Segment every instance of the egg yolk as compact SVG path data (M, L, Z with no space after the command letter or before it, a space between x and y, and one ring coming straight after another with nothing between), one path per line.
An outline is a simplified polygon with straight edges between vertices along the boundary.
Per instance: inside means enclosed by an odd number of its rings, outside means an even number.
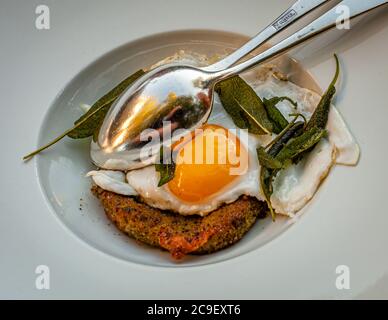
M173 150L177 153L175 161L176 163L175 176L168 184L170 191L181 200L188 202L198 202L215 194L235 180L240 175L246 172L248 165L247 150L242 146L238 137L231 133L226 129L220 126L211 124L207 124L188 137L185 137L186 142L181 143L173 146Z

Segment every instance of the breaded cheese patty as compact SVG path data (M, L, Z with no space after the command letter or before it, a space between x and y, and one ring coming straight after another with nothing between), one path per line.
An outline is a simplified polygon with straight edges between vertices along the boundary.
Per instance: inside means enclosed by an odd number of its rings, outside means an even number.
M92 192L101 202L107 216L117 227L121 231L140 242L167 250L177 259L181 258L187 254L204 254L214 252L229 246L240 240L253 225L257 218L265 217L267 210L266 204L252 197L243 196L233 203L221 207L204 217L196 216L184 216L168 211L153 208L133 197L123 196L103 189L97 186L92 186Z

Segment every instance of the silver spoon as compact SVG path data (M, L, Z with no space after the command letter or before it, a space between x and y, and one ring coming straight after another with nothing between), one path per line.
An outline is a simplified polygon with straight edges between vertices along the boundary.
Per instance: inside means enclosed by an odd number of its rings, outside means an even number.
M168 120L174 138L179 138L183 133L198 127L206 122L212 110L213 95L215 83L241 73L263 62L275 57L304 42L330 29L336 25L338 18L338 6L347 6L349 10L349 18L353 18L387 3L388 0L345 0L303 28L264 52L240 64L229 67L284 28L294 22L299 18L327 1L299 0L272 24L241 48L220 62L204 68L197 68L185 65L173 64L161 66L147 73L132 84L116 101L110 109L101 127L97 142L92 144L91 151L91 157L94 163L101 168L127 170L144 167L155 161L155 156L160 147L160 136L167 126L163 126L163 122ZM171 99L180 99L184 102L175 110L171 110ZM141 138L147 137L152 139L151 144ZM164 136L164 142L168 139Z

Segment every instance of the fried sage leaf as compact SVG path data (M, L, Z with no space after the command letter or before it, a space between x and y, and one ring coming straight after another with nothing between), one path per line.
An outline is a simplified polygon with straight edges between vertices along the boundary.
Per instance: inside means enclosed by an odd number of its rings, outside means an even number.
M165 147L161 146L159 156L159 162L155 165L155 169L160 175L159 184L158 182L158 187L160 187L167 183L173 179L175 174L175 168L176 166L173 160L172 156L172 152L170 148ZM168 159L164 159L163 149L164 149L169 152L169 157Z
M272 123L268 118L263 102L255 92L243 79L238 76L222 81L216 85L215 90L218 94L225 110L231 117L235 125L241 129L247 129L250 133L257 134L267 134L273 132Z
M290 102L294 107L297 107L297 103L295 102L291 99L287 97L275 97L268 99L264 98L263 103L267 112L268 116L268 117L272 123L273 127L273 132L277 134L278 134L287 127L288 123L286 119L276 106L279 102L286 100Z
M327 130L316 127L314 127L304 132L299 136L289 141L289 143L284 146L280 151L276 157L276 159L282 162L296 158L299 155L307 150L309 150L315 146L323 137L327 135Z
M86 138L93 135L98 131L101 126L104 119L108 111L113 103L124 90L140 77L146 73L142 70L139 70L125 79L110 91L93 104L91 108L73 124L80 125L73 130L67 135L71 138L76 139ZM86 119L89 119L83 123L82 121Z
M273 176L273 174L274 170L269 169L265 167L262 167L260 173L260 183L261 189L263 193L273 221L275 221L275 213L271 204L270 197L271 199L272 189L271 191L274 174Z
M239 102L235 99L235 102L238 107L244 112L249 122L254 124L258 127L255 128L261 128L261 126L260 119L255 117L255 115L253 114L248 110ZM253 130L250 130L248 129L249 132L253 133Z
M273 157L274 157L279 153L281 149L285 146L290 139L299 135L303 132L304 123L300 121L296 122L290 122L290 123L273 141L270 146L270 148L267 153Z
M337 55L334 55L336 62L336 71L333 80L324 94L310 119L306 127L306 131L314 127L317 127L325 130L328 119L331 104L336 91L335 85L337 81L339 76L340 70L339 60Z
M280 169L283 167L283 163L268 153L266 152L264 148L260 146L260 147L257 148L257 154L259 162L262 167L265 167L271 169Z
M145 73L143 70L139 70L124 80L108 93L101 98L82 116L76 121L73 127L67 130L56 138L45 145L23 157L23 160L26 161L48 148L67 136L76 139L87 137L94 135L94 140L98 133L98 131L107 112L114 101L123 91L128 86L138 78Z

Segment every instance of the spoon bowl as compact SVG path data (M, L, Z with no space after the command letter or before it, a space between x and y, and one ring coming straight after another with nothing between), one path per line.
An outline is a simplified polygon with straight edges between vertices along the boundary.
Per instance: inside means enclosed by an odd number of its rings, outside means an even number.
M97 143L93 143L91 154L93 162L100 167L108 169L112 168L126 170L142 167L153 161L160 148L160 143L171 142L171 138L177 140L189 131L199 127L206 122L212 109L213 93L213 73L205 71L188 65L168 64L156 68L148 72L133 83L115 102L110 109L102 125L98 136Z

